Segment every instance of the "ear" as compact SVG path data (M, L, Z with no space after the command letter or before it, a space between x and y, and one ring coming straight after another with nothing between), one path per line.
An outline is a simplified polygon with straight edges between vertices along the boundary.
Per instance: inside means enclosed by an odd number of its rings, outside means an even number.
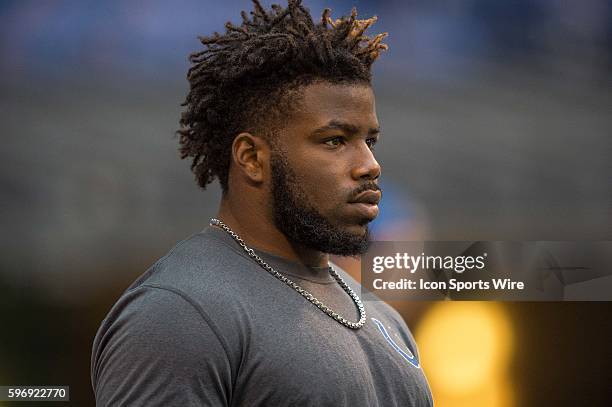
M259 184L264 181L264 169L269 156L269 149L266 141L263 138L244 132L237 135L234 140L232 146L232 159L242 177L251 183Z

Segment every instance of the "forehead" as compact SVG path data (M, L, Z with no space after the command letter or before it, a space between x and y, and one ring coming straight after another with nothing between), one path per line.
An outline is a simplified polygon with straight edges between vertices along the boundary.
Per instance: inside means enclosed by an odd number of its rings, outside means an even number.
M375 99L371 86L364 84L333 84L326 82L318 82L304 87L301 91L298 105L287 124L291 127L296 126L304 128L316 128L327 125L331 121L337 121L349 123L361 129L376 128L378 124L375 109Z

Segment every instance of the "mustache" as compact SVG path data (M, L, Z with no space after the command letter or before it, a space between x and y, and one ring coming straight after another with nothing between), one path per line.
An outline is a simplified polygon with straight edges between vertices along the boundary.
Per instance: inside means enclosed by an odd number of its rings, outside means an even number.
M367 191L378 191L381 193L381 197L383 192L379 185L373 181L369 181L361 185L351 193L351 199L349 200L353 200L361 193Z

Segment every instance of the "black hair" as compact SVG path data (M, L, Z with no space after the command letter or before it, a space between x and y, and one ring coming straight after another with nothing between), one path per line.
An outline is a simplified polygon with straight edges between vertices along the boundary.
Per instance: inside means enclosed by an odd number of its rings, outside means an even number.
M190 90L182 106L186 107L182 114L178 132L181 158L192 158L191 168L200 186L204 188L217 177L224 192L228 190L228 178L232 141L242 131L267 133L295 104L295 93L300 87L320 80L335 83L370 83L372 63L387 46L381 42L387 33L379 34L371 38L365 35L366 29L376 21L376 17L358 21L355 8L350 15L334 21L330 18L330 9L325 9L318 24L314 22L308 10L301 4L301 0L289 0L286 8L273 4L269 10L264 9L258 0L253 0L254 8L249 17L245 11L241 12L242 22L239 26L227 21L225 34L215 33L210 37L198 37L206 49L189 55L192 65L187 74Z

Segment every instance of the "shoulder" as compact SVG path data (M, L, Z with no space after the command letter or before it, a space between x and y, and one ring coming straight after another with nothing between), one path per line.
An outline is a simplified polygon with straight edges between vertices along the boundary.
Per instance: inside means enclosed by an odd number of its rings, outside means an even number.
M221 399L228 398L225 390L231 379L235 362L228 344L202 309L183 293L176 290L149 286L145 284L128 291L119 299L101 325L94 340L91 365L91 378L98 405L117 405L128 399L138 400L137 404L163 405L162 399L170 400L174 403L186 405L193 401L202 402L201 395L208 394ZM203 384L197 378L206 375L217 379Z
M112 336L119 337L126 336L120 340L125 341L131 338L151 338L158 335L159 339L166 342L181 341L186 342L193 339L200 340L203 332L213 332L211 338L215 338L223 348L227 347L216 328L204 310L186 294L174 288L143 284L124 293L114 305L103 321L96 337L96 342L103 343Z
M118 349L129 349L128 342L133 341L143 344L153 341L163 349L184 349L196 351L202 341L206 341L209 350L212 342L220 350L219 354L233 357L241 347L243 336L236 333L244 331L246 309L241 306L240 295L242 270L249 262L222 241L204 232L192 236L179 243L128 287L117 300L101 324L94 342L94 353L106 351L118 354ZM189 351L181 355L190 355ZM133 345L142 349L137 343Z
M193 235L175 245L168 253L157 261L129 287L126 291L132 290L143 285L163 287L178 290L199 299L205 297L205 293L218 292L226 286L230 286L238 281L243 277L238 271L250 265L250 261L233 242L229 242L217 232L208 228L203 231Z

